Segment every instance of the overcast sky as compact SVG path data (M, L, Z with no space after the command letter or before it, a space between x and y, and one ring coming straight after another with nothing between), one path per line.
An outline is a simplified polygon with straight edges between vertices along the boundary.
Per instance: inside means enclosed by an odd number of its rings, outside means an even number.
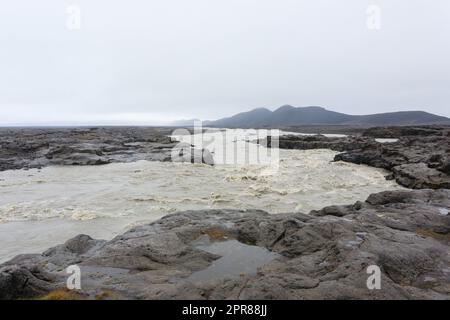
M344 0L116 0L15 0L0 2L0 124L80 124L84 123L137 124L155 124L183 118L214 119L259 107L274 109L284 104L300 106L314 105L345 113L360 114L419 109L450 117L450 0ZM381 10L380 29L376 29L376 11L367 11L368 5L377 5ZM74 4L80 9L81 23L77 30L76 11L67 8Z

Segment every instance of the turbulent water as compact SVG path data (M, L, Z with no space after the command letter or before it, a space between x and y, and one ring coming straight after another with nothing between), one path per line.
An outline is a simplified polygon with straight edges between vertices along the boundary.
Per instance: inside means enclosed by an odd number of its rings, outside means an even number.
M277 150L279 158L277 165L262 163L244 163L210 165L167 162L151 162L119 163L100 166L65 167L47 167L40 170L15 170L0 172L0 262L21 253L39 252L83 232L94 237L109 239L133 225L155 220L166 214L182 210L197 209L231 208L236 209L257 208L276 213L297 211L307 213L311 210L334 204L349 204L359 200L365 200L370 193L400 188L395 182L385 180L386 171L365 166L341 162L331 162L337 153L329 150ZM226 143L239 145L239 131L235 131L238 138ZM214 147L213 152L217 155L217 143L209 145ZM178 139L189 141L187 136Z

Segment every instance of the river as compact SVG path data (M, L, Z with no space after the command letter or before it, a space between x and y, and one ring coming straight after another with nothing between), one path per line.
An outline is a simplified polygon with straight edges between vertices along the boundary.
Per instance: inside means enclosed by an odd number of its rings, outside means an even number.
M99 166L82 166L48 167L41 169L0 171L0 262L22 253L38 253L81 233L87 234L95 238L110 239L134 225L153 221L169 213L186 210L231 208L236 209L261 209L274 214L286 212L305 212L335 204L349 204L365 199L372 193L402 188L394 182L385 180L386 171L362 165L332 161L337 152L326 150L282 150L276 149L276 163L254 162L220 163L214 166L188 163L142 161L131 163L116 163ZM241 131L233 130L234 139L225 143L239 151L240 146L248 145ZM207 141L215 140L207 147L215 149L214 156L218 155L219 132L205 133ZM190 141L191 136L176 136L179 140ZM257 131L258 136L264 136L265 131ZM267 152L263 146L256 146L261 151Z

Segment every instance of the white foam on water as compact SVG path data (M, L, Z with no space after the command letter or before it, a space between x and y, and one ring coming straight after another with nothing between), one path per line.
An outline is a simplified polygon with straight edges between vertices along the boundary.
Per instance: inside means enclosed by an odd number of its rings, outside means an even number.
M399 139L393 138L376 138L375 141L381 143L393 143L399 141Z
M62 242L79 233L83 233L102 238L110 238L133 225L153 221L169 213L185 210L230 208L235 209L261 209L274 214L298 211L307 213L311 210L334 204L349 204L365 199L372 193L403 188L392 181L385 180L386 171L362 165L332 161L337 152L326 150L279 150L279 166L251 164L243 165L220 165L212 166L200 164L140 161L133 163L117 163L100 166L81 166L47 167L40 170L15 170L0 172L0 258L0 262L19 253L39 252Z

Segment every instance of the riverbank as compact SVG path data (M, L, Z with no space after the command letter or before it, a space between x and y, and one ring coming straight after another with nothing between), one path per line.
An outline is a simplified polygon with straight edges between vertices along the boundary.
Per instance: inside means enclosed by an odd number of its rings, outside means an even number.
M449 234L450 230L450 190L420 190L387 192L372 195L366 201L343 207L330 207L308 214L288 214L270 215L262 211L206 210L182 212L166 216L153 223L136 227L110 241L94 240L86 235L80 235L39 255L22 255L2 265L0 272L0 297L4 299L31 298L43 297L56 291L78 299L448 299L450 292ZM66 293L66 268L74 263L81 268L82 289ZM240 269L246 263L227 269L232 274L225 277L220 266L234 260L235 251L247 249L243 262L260 261L251 269ZM381 268L381 290L369 290L366 285L367 269L371 264ZM219 242L228 245L230 250L216 254L210 248ZM207 277L198 274L209 268L219 268ZM249 249L248 246L256 246L265 253Z
M370 135L333 138L318 136L296 136L280 137L280 148L295 149L330 149L341 152L330 159L335 171L329 173L328 182L341 164L355 166L354 162L389 169L394 176L386 172L388 179L400 181L401 175L395 175L397 166L421 165L419 169L412 173L414 183L403 185L422 190L393 190L373 193L364 201L350 201L346 204L328 205L320 202L321 208L296 212L288 211L274 215L260 210L232 210L221 208L206 210L184 211L167 215L156 221L137 226L109 241L93 239L87 235L80 235L41 254L24 254L0 265L0 299L32 298L107 299L450 299L450 215L450 191L445 188L445 179L437 181L426 173L434 169L447 178L448 135L411 135L385 134L382 138L396 138L397 142L379 143ZM81 268L82 289L68 292L65 288L67 277L66 268L75 264ZM381 272L381 287L378 291L367 288L367 267L377 265ZM253 183L249 174L240 174L245 182ZM346 175L335 180L348 182L350 176ZM293 180L300 187L303 179L299 177ZM260 200L272 201L265 195ZM335 186L334 190L339 194L339 187ZM283 150L288 153L296 150Z
M426 127L409 127L375 128L368 129L358 136L334 137L326 137L322 135L303 136L295 135L289 135L278 137L279 148L301 150L320 149L325 148L341 152L343 152L335 156L334 160L366 165L391 171L387 179L391 179L408 188L415 189L431 188L430 189L450 188L450 127L444 126L430 126ZM262 144L271 146L271 137L258 141ZM394 139L388 143L381 143L375 138Z

